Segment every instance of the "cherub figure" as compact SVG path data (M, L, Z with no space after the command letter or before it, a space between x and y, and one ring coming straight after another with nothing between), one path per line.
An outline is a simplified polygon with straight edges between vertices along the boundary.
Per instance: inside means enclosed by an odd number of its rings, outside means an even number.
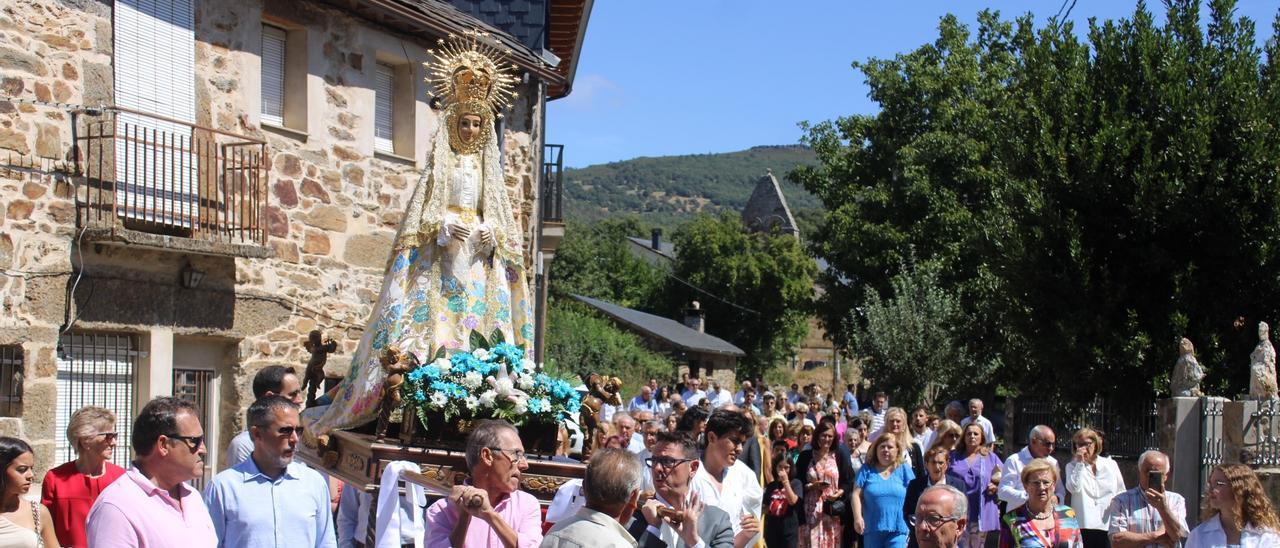
M304 374L303 391L307 393L306 406L310 407L316 404L316 391L323 385L324 377L324 368L327 362L328 354L336 352L337 344L333 338L322 339L322 333L318 330L312 330L309 334L308 340L304 343L304 347L311 355Z
M397 347L393 346L387 348L380 357L380 361L382 368L385 373L383 389L375 435L377 441L383 441L390 422L390 416L394 410L400 407L402 402L400 387L405 383L405 375L419 366L419 361L412 352L403 352Z

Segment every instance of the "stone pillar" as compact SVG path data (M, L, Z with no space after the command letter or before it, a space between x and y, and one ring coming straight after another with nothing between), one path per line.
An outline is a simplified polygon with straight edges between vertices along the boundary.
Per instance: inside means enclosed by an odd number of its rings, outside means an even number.
M1193 509L1198 507L1200 488L1201 445L1203 438L1201 419L1202 405L1200 398L1182 397L1159 400L1158 407L1160 422L1160 450L1170 457L1171 469L1171 490L1186 497L1188 525L1193 527L1198 520L1197 513Z
M1244 450L1252 445L1256 449L1258 442L1257 430L1250 427L1250 419L1258 411L1258 402L1254 400L1232 401L1224 402L1222 422L1224 426L1223 433L1224 445L1223 464L1237 464L1243 462L1242 458Z
M138 381L138 393L135 402L134 414L137 415L145 404L155 397L172 395L174 344L174 338L172 329L160 327L152 327L142 338L142 347L147 349L146 357L139 360Z

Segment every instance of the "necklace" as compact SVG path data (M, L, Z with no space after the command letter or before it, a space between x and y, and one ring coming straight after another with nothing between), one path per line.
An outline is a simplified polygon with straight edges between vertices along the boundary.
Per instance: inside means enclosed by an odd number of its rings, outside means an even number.
M1051 516L1051 512L1045 511L1047 512L1032 514L1031 517L1036 520L1042 520L1047 519Z

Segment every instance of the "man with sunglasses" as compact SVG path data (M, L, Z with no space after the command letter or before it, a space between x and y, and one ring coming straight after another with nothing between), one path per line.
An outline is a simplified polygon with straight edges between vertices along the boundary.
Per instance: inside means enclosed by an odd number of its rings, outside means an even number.
M425 542L426 548L499 548L529 548L537 545L543 540L540 504L534 496L519 489L522 472L528 468L523 445L514 426L503 420L480 421L467 440L465 455L470 477L466 484L455 487L449 496L434 503L427 509L425 519L427 523Z
M1024 505L1028 497L1025 487L1022 483L1021 476L1022 469L1034 459L1042 458L1048 461L1058 471L1055 475L1057 478L1055 490L1056 501L1052 501L1051 506L1056 506L1058 502L1065 500L1065 492L1061 477L1061 467L1052 455L1056 442L1056 436L1052 429L1045 425L1038 425L1030 430L1028 445L1018 453L1010 456L1006 459L998 491L998 498L1007 503L1007 511L1012 511Z
M968 522L968 502L965 494L955 487L945 484L936 484L927 488L920 496L910 519L916 543L920 548L954 548L958 546Z
M248 409L249 430L254 443L254 449L249 459L216 475L203 494L222 547L257 546L335 548L336 543L327 482L318 472L293 459L302 430L298 406L289 399L274 395L258 399Z
M88 514L86 532L91 546L122 547L139 547L180 546L184 548L217 547L218 539L207 509L199 494L185 483L203 472L205 454L204 433L193 403L173 397L159 397L147 403L133 423L131 441L136 457L127 473L102 491Z
M642 548L735 548L734 535L729 515L721 509L705 505L690 488L691 479L700 467L697 445L689 435L683 432L657 432L652 455L645 463L651 468L655 494L641 509L642 519L636 520L632 532Z
M292 367L273 365L262 368L255 374L252 384L252 389L255 400L274 395L282 396L301 406L304 400L301 382ZM228 447L225 462L226 469L232 468L240 464L249 458L254 449L254 442L248 429L234 436Z

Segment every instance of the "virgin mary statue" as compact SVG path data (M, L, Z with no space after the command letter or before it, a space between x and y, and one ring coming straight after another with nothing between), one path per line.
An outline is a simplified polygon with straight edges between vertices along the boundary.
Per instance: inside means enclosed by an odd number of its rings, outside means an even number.
M473 32L441 42L442 49L432 52L435 60L425 65L444 108L433 141L428 167L416 186L396 238L381 291L348 372L334 394L333 402L311 428L314 434L366 424L377 417L385 376L379 360L389 347L414 354L422 364L430 361L437 349L468 350L472 330L487 335L498 329L513 344L528 346L533 337L532 312L525 279L522 236L504 183L494 119L511 102L515 80L499 52L483 43L484 33Z

